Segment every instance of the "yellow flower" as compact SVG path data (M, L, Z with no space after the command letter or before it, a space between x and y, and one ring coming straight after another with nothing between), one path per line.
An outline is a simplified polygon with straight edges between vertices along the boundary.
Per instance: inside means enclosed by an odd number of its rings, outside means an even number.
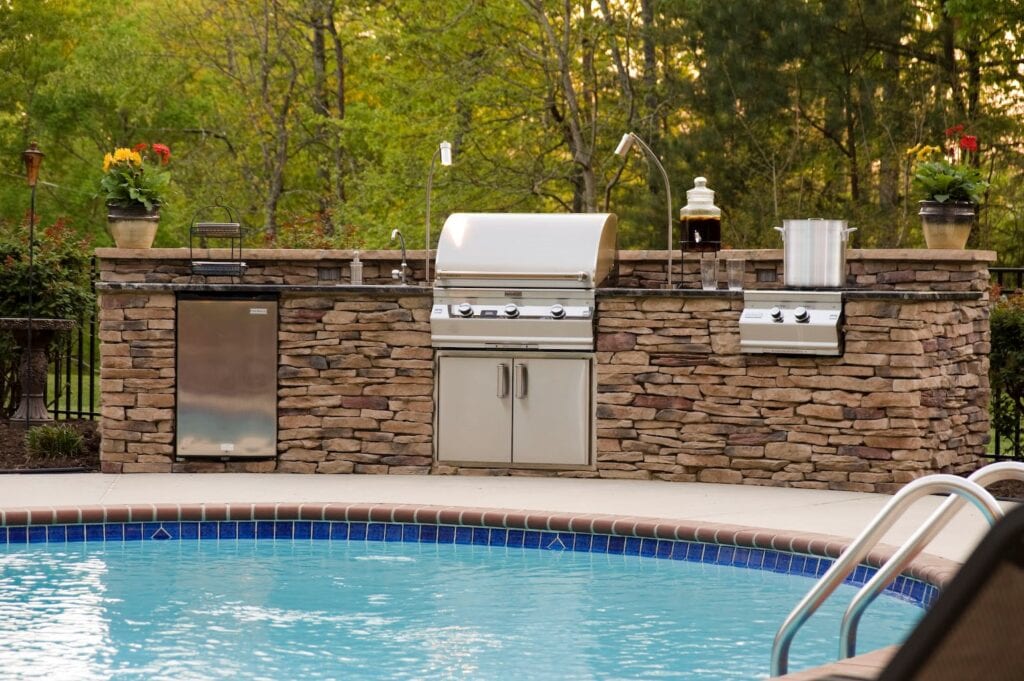
M907 156L913 156L919 152L923 144L919 143L909 148L905 151Z
M108 153L104 155L103 164L103 171L107 172L112 164L114 163L114 158L112 154Z
M142 166L142 159L140 153L127 148L116 148L113 155L113 160L115 163L126 162L136 166Z

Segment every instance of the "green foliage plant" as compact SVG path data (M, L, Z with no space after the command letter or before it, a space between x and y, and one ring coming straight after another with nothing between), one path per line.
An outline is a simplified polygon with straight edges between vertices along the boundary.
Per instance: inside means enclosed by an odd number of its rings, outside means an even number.
M78 457L82 452L84 440L82 436L70 426L62 425L43 425L30 428L26 434L26 444L29 455L33 458L43 460L65 459Z
M158 143L140 143L131 148L119 148L105 155L103 163L103 176L100 183L101 192L108 206L120 208L133 208L142 207L148 212L158 209L162 202L170 181L170 174L165 168L170 159L170 150L166 145Z
M991 308L990 324L991 328L991 347L989 375L992 392L990 411L996 435L1014 433L1024 417L1024 295L1000 297Z
M946 130L947 144L946 151L939 147L919 144L907 149L907 156L914 159L915 165L912 183L915 191L921 199L940 203L955 202L965 202L977 205L981 200L981 194L989 185L982 178L979 170L970 164L969 155L978 151L977 137L963 134L964 125L957 125Z

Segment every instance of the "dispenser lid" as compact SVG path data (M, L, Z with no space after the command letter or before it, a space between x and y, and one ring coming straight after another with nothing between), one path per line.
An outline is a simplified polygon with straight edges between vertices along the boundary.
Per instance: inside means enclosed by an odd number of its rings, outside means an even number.
M692 207L714 207L714 196L715 192L706 186L707 180L703 177L696 177L694 181L694 188L687 190L687 206Z

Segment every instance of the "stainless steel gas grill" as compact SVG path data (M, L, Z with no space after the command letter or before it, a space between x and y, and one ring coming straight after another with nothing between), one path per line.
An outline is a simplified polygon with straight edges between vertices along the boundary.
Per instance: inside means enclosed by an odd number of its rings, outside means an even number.
M437 350L435 453L438 461L466 465L542 467L590 466L593 452L594 334L595 290L616 268L616 216L609 214L454 214L446 221L438 244L433 306L430 319L432 344Z

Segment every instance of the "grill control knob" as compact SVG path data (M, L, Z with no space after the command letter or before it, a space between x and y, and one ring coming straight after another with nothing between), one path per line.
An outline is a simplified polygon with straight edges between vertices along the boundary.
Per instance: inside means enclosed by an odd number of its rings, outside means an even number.
M781 323L783 320L783 313L779 307L773 307L769 309L769 314L773 322L777 323Z
M510 303L504 306L504 312L507 317L511 318L515 318L519 316L519 310L516 304Z
M551 306L550 311L552 318L559 319L564 318L566 314L565 308L560 304L555 304Z
M465 302L458 305L456 309L459 315L463 317L471 317L473 314L473 309L469 303L465 303Z
M810 317L809 313L807 309L803 307L797 307L794 311L794 316L797 323L807 323L810 321Z

